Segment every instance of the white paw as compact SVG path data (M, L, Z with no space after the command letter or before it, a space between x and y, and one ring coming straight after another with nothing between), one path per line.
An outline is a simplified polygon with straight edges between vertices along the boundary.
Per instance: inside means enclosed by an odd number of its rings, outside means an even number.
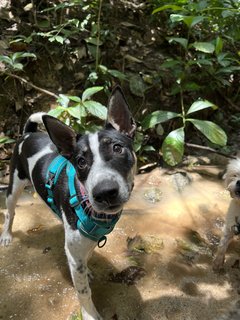
M7 246L11 243L12 239L12 235L8 232L3 232L1 236L0 237L0 245L3 246Z
M91 314L89 313L82 307L82 311L81 309L82 315L82 319L85 320L103 320L103 319L98 313L94 307L92 309L94 310L91 310Z

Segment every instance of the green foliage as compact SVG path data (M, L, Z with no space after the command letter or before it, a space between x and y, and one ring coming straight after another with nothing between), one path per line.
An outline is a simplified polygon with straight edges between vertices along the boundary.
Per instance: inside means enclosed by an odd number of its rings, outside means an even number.
M203 99L196 100L185 113L183 99L189 95L205 95L215 90L221 92L222 88L230 87L234 74L238 73L240 69L239 53L236 45L233 51L231 45L240 39L240 31L232 22L240 24L240 3L235 1L214 0L216 1L204 0L198 2L177 0L172 3L166 3L166 1L157 0L152 2L155 7L152 13L158 23L167 24L165 38L172 48L167 57L161 65L161 76L163 81L167 78L170 85L168 91L171 96L179 98L182 109L181 113L159 110L147 115L141 122L142 132L138 134L138 140L137 149L141 151L145 146L145 137L154 127L157 134L163 135L163 128L161 124L170 120L177 126L181 123L180 128L174 130L167 134L163 142L161 150L165 161L172 166L178 164L182 159L184 152L184 145L192 126L207 138L210 142L220 146L225 146L227 141L226 133L217 125L210 121L190 118L193 113L209 108L216 110L215 104Z
M154 139L159 141L163 138L162 150L165 160L172 165L180 161L184 153L184 143L190 138L190 131L193 127L213 143L223 146L227 137L217 125L206 120L192 118L192 113L209 108L214 110L217 106L205 99L218 102L217 97L227 95L227 99L237 102L240 64L239 53L240 28L240 2L235 0L206 0L194 1L178 0L172 1L154 0L142 2L144 10L129 0L127 7L124 1L115 2L99 0L65 0L58 2L50 0L28 3L32 10L27 10L15 2L10 10L17 8L16 13L12 12L15 20L19 13L21 22L17 24L17 29L7 36L10 45L0 58L5 67L3 73L9 70L13 73L26 75L35 80L39 74L49 73L49 79L59 79L49 85L56 92L57 88L62 87L64 92L73 89L86 88L81 97L69 95L59 95L57 108L49 113L72 125L80 132L94 130L106 116L106 108L91 98L93 94L103 89L108 93L115 83L121 83L133 96L135 104L130 101L136 119L140 124L140 130L136 133L135 146L139 160L146 162L148 156L158 152ZM29 59L36 59L33 50L38 53L36 64L30 64L37 73L35 78L31 77L33 73L26 68ZM195 101L185 113L183 101L188 105ZM232 123L239 123L239 117L232 117ZM66 83L70 73L72 84ZM181 113L175 106L179 104L182 108ZM225 109L224 101L221 105L221 110ZM168 121L169 126L161 125ZM146 115L141 122L144 113Z
M178 56L174 53L167 61L162 64L163 71L168 72L170 71L174 78L172 83L171 94L175 95L181 91L186 92L197 91L208 92L215 89L220 90L224 87L232 85L230 75L239 72L240 68L239 54L235 46L235 50L229 50L236 41L240 39L240 35L239 28L235 28L240 22L240 3L236 1L214 0L216 1L204 0L196 2L192 1L188 1L176 0L174 5L168 4L164 1L153 1L158 7L153 12L154 15L163 15L168 17L167 22L169 26L171 35L166 36L166 40L172 45L179 46ZM181 88L175 83L181 81Z
M107 116L107 108L100 103L89 98L95 94L103 89L103 87L95 87L87 88L82 94L81 98L77 96L72 96L61 94L60 93L58 101L59 105L54 109L50 111L49 110L49 114L62 120L67 124L70 124L80 133L88 131L88 132L93 131L98 127L90 121L92 117L100 119L105 120Z
M9 144L10 144L15 142L15 140L10 138L7 136L1 136L0 139L0 145Z
M0 55L0 62L3 62L7 70L8 69L15 71L23 70L24 65L20 62L22 59L27 58L32 58L36 59L36 55L32 53L22 52L18 52L14 53L9 55L10 56L4 55Z
M186 113L185 112L183 104L182 105L182 113L178 114L173 112L163 111L156 111L148 115L143 119L142 123L143 129L147 129L152 128L157 125L167 121L171 119L180 119L182 122L182 127L172 131L167 135L163 142L162 146L162 150L163 158L169 165L174 166L178 164L182 160L184 153L185 134L186 124L190 123L199 131L210 141L215 144L221 146L225 146L227 142L227 137L225 133L219 126L214 123L210 121L189 118L189 115L196 112L209 108L215 110L217 106L206 100L198 100L193 103L190 107Z

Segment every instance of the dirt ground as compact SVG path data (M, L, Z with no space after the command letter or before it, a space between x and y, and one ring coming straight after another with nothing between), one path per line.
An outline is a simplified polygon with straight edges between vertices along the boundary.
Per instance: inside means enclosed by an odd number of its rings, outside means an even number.
M132 197L115 229L109 237L104 249L96 249L89 265L94 277L91 284L94 303L105 320L199 320L240 319L236 311L229 311L238 306L240 277L239 260L240 244L235 240L228 251L224 272L220 274L213 273L211 263L222 231L224 216L230 200L221 180L194 173L182 173L168 174L162 169L156 169L150 173L138 175ZM24 194L19 203L13 229L14 237L13 243L7 248L0 248L0 319L37 320L55 320L68 319L79 311L79 303L72 285L63 247L64 238L62 225L45 206L29 191ZM3 214L1 213L0 222L3 223Z

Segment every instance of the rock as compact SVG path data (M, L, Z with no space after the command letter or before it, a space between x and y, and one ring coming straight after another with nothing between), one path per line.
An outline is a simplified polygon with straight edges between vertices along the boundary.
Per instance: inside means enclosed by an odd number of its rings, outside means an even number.
M139 235L138 235L133 238L128 238L127 241L127 245L128 249L130 252L139 253L145 253L149 254L154 253L164 248L164 245L163 240L154 236L145 236L143 237Z
M175 189L180 193L184 190L184 188L192 182L192 178L191 177L187 172L183 171L179 172L177 172L172 175L172 181Z
M151 203L155 203L160 201L162 197L162 192L159 188L154 187L147 189L144 193L144 197L147 201Z
M146 275L146 272L144 268L137 266L130 266L120 272L115 274L111 273L109 276L109 279L111 282L124 283L128 285L132 285L136 283L136 281L140 279Z

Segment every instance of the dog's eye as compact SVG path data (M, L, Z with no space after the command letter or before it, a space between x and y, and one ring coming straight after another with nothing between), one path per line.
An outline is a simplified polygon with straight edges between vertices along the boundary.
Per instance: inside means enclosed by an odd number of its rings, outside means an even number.
M113 145L113 150L116 154L117 153L121 154L123 151L123 147L121 145L117 144Z
M78 160L78 165L80 169L84 169L87 165L87 163L85 159L86 158L80 157Z

